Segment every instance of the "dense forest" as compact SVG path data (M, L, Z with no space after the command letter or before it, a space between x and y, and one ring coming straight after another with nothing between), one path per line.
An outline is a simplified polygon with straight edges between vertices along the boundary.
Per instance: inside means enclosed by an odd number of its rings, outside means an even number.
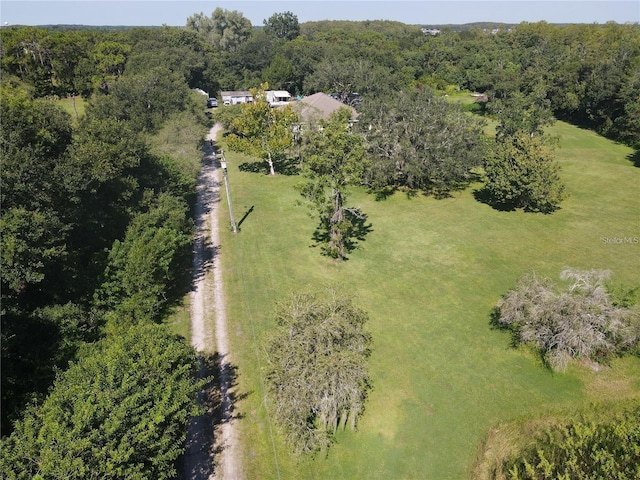
M190 18L185 28L135 28L123 30L51 30L27 27L5 28L2 32L2 65L4 76L14 75L31 88L35 97L80 95L89 96L94 92L106 92L110 83L127 71L133 73L164 66L183 78L188 86L201 88L215 96L219 90L248 89L267 81L272 88L284 88L295 94L348 90L365 95L392 96L407 86L429 86L440 90L459 89L483 93L490 99L505 98L519 92L551 110L555 117L589 127L608 137L637 146L640 127L639 28L637 24L604 24L554 25L543 22L525 23L495 32L477 28L458 31L445 27L437 36L425 35L419 27L386 21L349 22L345 21L310 22L298 25L295 16L278 15L278 20L296 24L294 29L255 28L248 22L229 23L224 39L201 20L210 18L200 14Z
M180 140L197 147L211 121L205 116L204 98L192 90L198 88L216 97L220 90L246 90L264 84L301 95L319 92L360 95L363 115L371 115L400 100L408 105L417 98L461 91L482 93L487 102L467 107L481 114L497 114L499 105L508 105L538 125L556 117L590 129L640 150L640 25L562 25L524 23L494 33L477 28L458 31L446 27L437 35L425 35L420 27L385 21L298 23L294 14L274 14L258 29L238 12L216 11L212 17L193 15L180 27L118 29L10 27L0 29L2 82L0 95L2 282L2 435L8 438L1 466L21 464L21 479L40 473L82 478L90 468L103 473L101 478L123 478L142 472L157 472L157 478L172 478L189 416L196 411L195 398L202 383L195 379L196 354L162 324L171 308L189 289L193 227L192 216L197 166L157 147L169 128L185 133ZM120 390L122 377L147 388L136 409L163 397L164 413L154 410L127 417L119 409L130 392ZM151 425L146 437L129 439L136 453L113 443L112 432L136 432L141 424ZM64 112L54 100L81 97L87 105L84 114ZM49 449L52 437L76 450L78 464ZM111 392L94 403L79 403L72 396L90 392ZM22 451L41 452L44 463L28 463ZM404 186L430 189L424 184L407 174ZM56 414L64 405L79 405L64 418ZM158 365L157 371L145 371L140 365ZM101 434L90 425L109 425ZM389 176L379 167L375 180ZM395 122L391 117L379 129L387 129ZM477 166L482 159L472 158L467 166Z

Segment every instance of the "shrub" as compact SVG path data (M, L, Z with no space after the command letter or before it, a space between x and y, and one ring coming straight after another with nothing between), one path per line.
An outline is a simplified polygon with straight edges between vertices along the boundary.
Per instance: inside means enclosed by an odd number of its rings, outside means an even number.
M581 479L587 480L606 479L628 480L640 478L640 404L626 409L620 414L614 415L607 422L577 421L551 427L538 438L533 446L522 452L519 457L506 463L505 470L510 480Z
M609 272L596 270L585 271L566 269L561 273L561 279L571 281L566 291L561 291L548 279L540 279L534 275L526 275L519 280L515 289L508 292L498 303L496 320L501 325L506 326L514 332L516 341L534 344L552 368L563 370L572 358L584 358L601 361L613 353L620 352L637 344L639 339L637 324L638 312L632 308L621 307L614 304L605 286Z

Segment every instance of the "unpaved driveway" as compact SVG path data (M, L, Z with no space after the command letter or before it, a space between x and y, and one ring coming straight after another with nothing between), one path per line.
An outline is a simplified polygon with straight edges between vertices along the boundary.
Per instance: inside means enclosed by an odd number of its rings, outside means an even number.
M189 427L182 477L187 480L241 480L242 476L236 453L237 441L234 425L236 421L232 414L233 406L230 400L230 389L233 381L229 350L220 250L218 213L222 178L221 169L211 146L205 144L202 166L197 186L196 233L194 248L194 277L191 298L191 341L194 348L203 354L201 375L214 375L218 381L202 393L201 400L207 408L206 414L193 419ZM209 132L207 140L215 141L221 126L217 123Z

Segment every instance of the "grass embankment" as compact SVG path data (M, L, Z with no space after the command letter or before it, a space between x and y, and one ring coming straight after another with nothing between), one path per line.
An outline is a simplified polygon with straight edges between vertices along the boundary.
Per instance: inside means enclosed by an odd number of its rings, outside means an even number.
M299 197L293 186L301 180L294 176L270 177L237 169L247 158L227 152L236 220L245 217L236 236L227 229L222 232L223 265L234 363L238 368L236 392L248 479L349 479L465 479L481 441L494 425L523 417L532 418L557 409L575 409L595 401L640 395L640 358L615 359L610 368L597 372L574 364L563 374L549 372L529 349L513 349L508 333L490 328L491 308L523 273L533 271L556 279L563 266L612 269L615 282L636 284L640 244L607 244L604 238L639 236L640 172L629 160L631 150L569 125L559 123L549 131L563 138L557 153L570 196L556 214L548 215L497 211L473 198L478 184L441 201L425 197L408 198L400 192L380 203L360 189L352 192L348 202L367 213L372 230L346 262L333 262L322 256L310 239L316 223L305 207L296 205ZM374 338L371 368L373 387L357 432L344 431L325 457L294 459L267 415L265 390L260 373L265 361L262 339L273 326L273 304L295 290L320 288L324 285L337 285L356 294L358 304L370 314L369 328ZM225 198L220 214L228 221Z

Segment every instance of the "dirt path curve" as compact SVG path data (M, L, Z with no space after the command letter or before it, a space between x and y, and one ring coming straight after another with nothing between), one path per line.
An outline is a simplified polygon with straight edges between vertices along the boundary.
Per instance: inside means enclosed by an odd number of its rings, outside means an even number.
M207 412L190 423L183 465L183 480L242 480L242 475L236 453L237 443L234 426L235 420L232 414L233 406L230 399L231 377L231 368L220 251L218 212L220 203L221 171L212 146L207 145L203 149L204 155L197 187L196 224L196 235L194 247L194 276L191 297L191 343L203 356L201 375L215 375L220 384L203 393L200 399L207 408ZM218 133L222 127L217 123L207 135L207 140L215 142Z

